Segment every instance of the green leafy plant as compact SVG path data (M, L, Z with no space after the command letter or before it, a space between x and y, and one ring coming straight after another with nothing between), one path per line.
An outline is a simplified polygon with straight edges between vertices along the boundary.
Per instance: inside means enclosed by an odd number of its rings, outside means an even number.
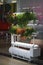
M15 26L13 27L12 25L9 30L10 33L14 34L15 33L16 35L16 31L17 27Z
M21 13L15 16L17 17L15 18L12 16L7 17L9 18L9 22L10 20L14 25L14 22L17 22L18 26L17 25L12 27L11 25L10 32L12 33L16 33L17 28L19 28L19 32L21 27L22 29L25 28L26 30L24 31L26 32L20 35L27 36L28 36L32 34L35 30L33 28L29 27L27 27L27 24L31 21L29 20L34 20L35 21L37 19L34 13L26 12L22 13L21 15Z
M33 20L35 24L35 20L37 19L34 13L28 12L23 12L25 13L20 14L22 13L19 13L18 16L16 12L16 16L13 17L12 15L8 15L7 17L8 23L9 21L12 25L12 23L16 25L17 23L20 27L24 28L23 27L27 26L27 24L31 21L29 20Z
M36 18L37 19L34 13L26 12L22 14L18 14L17 18L18 20L18 24L20 27L24 27L31 21L29 20L33 20L35 23Z
M21 35L24 36L28 36L32 35L32 33L36 31L37 30L35 30L31 27L27 27L29 28L26 28L25 32Z

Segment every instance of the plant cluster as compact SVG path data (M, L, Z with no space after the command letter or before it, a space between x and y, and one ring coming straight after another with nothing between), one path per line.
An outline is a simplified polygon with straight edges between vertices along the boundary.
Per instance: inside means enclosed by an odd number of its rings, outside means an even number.
M22 35L20 36L28 36L32 35L33 31L34 32L36 31L31 27L27 27L27 24L31 21L29 20L33 20L35 23L36 17L34 13L27 12L23 12L25 13L19 14L17 16L17 14L13 17L14 16L10 16L9 20L11 20L14 25L15 26L11 26L10 31L11 33L20 34ZM17 25L16 26L16 24L17 24Z
M18 24L20 27L24 27L31 21L29 20L33 20L35 23L36 18L37 19L34 13L28 12L26 12L22 14L18 14L17 18L18 20Z
M21 34L21 36L28 36L32 35L32 33L36 31L37 30L35 30L31 27L21 28L16 26L12 26L9 31L13 34L13 33L16 34Z
M29 20L33 20L35 23L36 18L35 14L30 12L25 12L21 14L20 12L17 16L17 14L13 16L15 17L11 16L13 15L8 15L7 20L8 18L8 22L10 22L14 24L14 25L18 24L19 26L23 28L24 27L31 21Z

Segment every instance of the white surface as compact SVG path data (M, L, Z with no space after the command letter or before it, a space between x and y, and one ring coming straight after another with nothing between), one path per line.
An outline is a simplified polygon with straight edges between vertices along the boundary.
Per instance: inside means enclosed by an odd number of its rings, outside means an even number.
M11 54L15 54L23 57L30 58L30 51L18 48L14 47L11 47L10 46L9 51Z
M14 46L13 47L12 45L9 49L9 54L10 52L12 56L13 55L16 54L16 55L25 57L30 59L32 57L36 57L40 56L40 47L39 49L38 45L29 44L18 42L13 43ZM19 47L20 46L21 47L26 48L30 48L30 50L28 50L20 48ZM17 46L18 47L14 47Z
M31 57L36 57L40 56L40 49L38 45L26 43L20 42L15 41L14 43L14 35L11 35L11 47L9 48L9 52L11 55L15 55L22 56L24 59L24 57L27 58L31 59ZM29 50L23 49L18 47L29 48L31 48Z
M31 44L27 43L17 42L18 41L10 43L13 45L11 46L20 46L26 48L34 48L32 47L37 48L38 48L38 45Z

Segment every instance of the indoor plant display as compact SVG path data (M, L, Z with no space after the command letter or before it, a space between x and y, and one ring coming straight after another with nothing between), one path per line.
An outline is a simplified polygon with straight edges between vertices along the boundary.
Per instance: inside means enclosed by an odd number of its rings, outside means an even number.
M21 34L21 38L22 37L24 36L25 38L31 35L32 33L33 31L34 33L34 29L30 27L27 27L27 25L31 20L35 21L36 19L36 17L34 13L26 12L24 12L21 14L22 13L16 14L16 18L13 17L14 18L13 21L12 23L14 24L14 22L18 22L17 23L17 25L15 25L11 26L10 31L12 33L17 34ZM14 21L15 19L17 20L15 21Z

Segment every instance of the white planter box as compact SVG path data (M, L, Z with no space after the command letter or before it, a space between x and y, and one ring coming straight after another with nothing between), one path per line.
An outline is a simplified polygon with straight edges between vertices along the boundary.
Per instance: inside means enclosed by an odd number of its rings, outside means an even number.
M13 56L14 57L16 55L16 57L22 57L22 60L23 58L26 60L26 59L30 61L37 57L40 56L40 49L38 45L35 45L35 44L23 43L23 42L18 42L20 40L20 35L16 35L16 34L11 34L11 47L9 48L9 52L11 54L11 56ZM16 37L16 36L18 36ZM15 39L14 38L15 38ZM14 41L15 40L15 41Z

